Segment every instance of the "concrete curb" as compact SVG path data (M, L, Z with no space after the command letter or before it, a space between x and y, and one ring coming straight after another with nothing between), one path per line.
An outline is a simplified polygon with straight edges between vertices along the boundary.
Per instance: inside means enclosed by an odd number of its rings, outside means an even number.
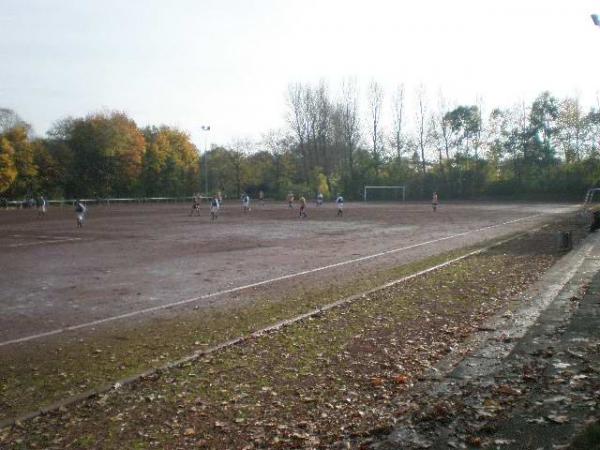
M425 382L420 389L431 392L444 391L446 385L489 375L501 368L504 360L508 357L520 340L537 321L541 314L549 307L560 307L566 305L572 297L578 294L582 286L590 282L596 272L600 271L600 258L590 255L595 250L600 252L600 233L589 235L577 249L561 258L533 285L516 300L525 304L514 313L507 316L505 312L500 312L489 320L481 327L479 332L464 342L458 352L449 355L433 367L421 380ZM559 317L561 321L568 318L566 308L562 308L565 313Z
M512 351L518 342L537 321L541 314L554 303L559 302L564 303L577 294L582 285L591 280L591 276L583 276L583 268L590 268L589 256L592 250L600 244L600 234L589 235L577 251L567 255L559 261L533 286L523 296L525 305L508 317L499 317L492 325L495 331L484 332L481 337L485 343L469 356L449 375L453 378L464 379L476 377L495 371ZM600 261L596 260L591 262L593 274L600 269Z
M578 309L573 307L573 300L579 301L600 271L600 233L589 235L575 251L563 257L518 299L522 305L511 315L500 313L482 326L482 332L467 342L468 351L462 347L460 357L452 355L434 367L434 374L424 379L414 392L416 396L423 396L433 400L469 395L469 389L476 385L483 392L496 382L501 383L511 379L509 374L515 362L523 361L522 352L529 353L529 346L557 345L546 342L546 337L555 333L562 334L561 329L572 320ZM421 443L426 443L428 448L448 448L447 436L440 431L452 426L445 423L437 428L438 432L419 427L411 415L406 421L396 424L390 433L370 443L368 448L374 449L409 448L421 448ZM513 431L512 415L503 426L504 434L497 437L508 437ZM523 441L516 440L506 448L524 449ZM529 428L534 427L523 422L522 427ZM540 443L536 448L550 448ZM569 344L563 346L569 354ZM584 411L576 406L572 411ZM412 440L406 444L407 436ZM571 353L575 358L580 355Z

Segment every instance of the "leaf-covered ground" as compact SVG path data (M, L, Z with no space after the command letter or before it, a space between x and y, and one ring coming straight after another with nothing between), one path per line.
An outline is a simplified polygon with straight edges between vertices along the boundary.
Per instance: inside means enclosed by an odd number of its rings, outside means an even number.
M0 348L0 421L48 405L55 401L101 387L115 380L123 379L220 343L252 332L281 320L296 316L344 297L358 293L465 253L468 249L443 254L389 270L358 274L352 281L336 280L326 286L314 285L309 282L293 284L283 296L280 289L266 289L246 294L243 303L234 302L235 306L191 308L184 312L174 312L171 316L116 323L87 330L79 330L40 340Z
M464 448L564 450L587 450L600 449L600 331L598 324L600 313L600 273L596 273L590 284L585 280L576 293L571 292L558 297L541 314L537 321L517 343L503 361L481 371L471 360L463 361L453 373L446 377L422 385L399 403L397 407L404 412L396 424L392 433L380 439L356 439L351 446L380 450L428 448L432 449ZM500 338L507 331L499 324Z
M315 318L291 325L280 331L245 342L179 368L170 370L54 413L21 423L0 433L0 443L16 448L316 448L344 447L354 440L387 432L403 412L396 408L398 396L409 395L412 387L439 360L450 353L465 350L460 344L491 315L511 306L510 300L534 281L554 262L557 256L555 234L542 230L435 272L378 292L349 305L331 310Z

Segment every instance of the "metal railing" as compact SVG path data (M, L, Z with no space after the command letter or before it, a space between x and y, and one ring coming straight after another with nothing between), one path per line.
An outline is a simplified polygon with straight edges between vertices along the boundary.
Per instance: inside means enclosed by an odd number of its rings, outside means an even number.
M73 205L78 200L85 204L105 205L109 206L112 204L133 204L156 203L175 203L192 201L194 197L192 196L183 196L181 197L143 197L121 198L92 198L70 199L65 199L47 200L47 204L58 206ZM14 208L31 207L36 207L35 199L31 205L27 205L27 200L8 200L4 202L0 202L0 207L5 206ZM201 196L202 200L209 197Z

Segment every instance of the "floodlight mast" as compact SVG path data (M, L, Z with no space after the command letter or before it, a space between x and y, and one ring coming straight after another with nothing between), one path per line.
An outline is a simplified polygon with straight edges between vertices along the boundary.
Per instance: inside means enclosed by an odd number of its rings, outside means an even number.
M202 125L201 128L205 133L204 134L204 168L205 190L205 195L207 196L209 195L208 190L208 181L207 160L207 139L208 133L211 129L210 125Z

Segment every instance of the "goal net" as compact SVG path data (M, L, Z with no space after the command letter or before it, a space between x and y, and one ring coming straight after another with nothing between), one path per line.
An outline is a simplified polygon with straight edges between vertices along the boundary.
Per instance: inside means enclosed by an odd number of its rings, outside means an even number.
M364 187L363 200L366 201L405 201L405 186L390 186L372 185Z

